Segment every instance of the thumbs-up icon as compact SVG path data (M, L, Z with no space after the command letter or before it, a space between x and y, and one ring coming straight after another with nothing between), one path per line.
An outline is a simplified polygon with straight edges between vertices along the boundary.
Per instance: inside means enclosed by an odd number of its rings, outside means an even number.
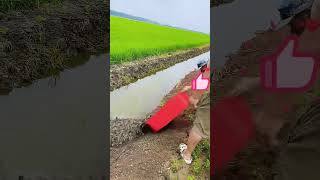
M205 78L203 78L203 73L200 73L197 78L192 80L192 90L207 90L209 86L209 81L210 83L209 79Z
M316 78L318 63L315 57L309 54L305 54L297 52L298 42L298 36L289 36L274 54L270 56L262 57L260 67L261 79L262 87L268 90L276 91L295 92L303 92L309 89L313 84Z

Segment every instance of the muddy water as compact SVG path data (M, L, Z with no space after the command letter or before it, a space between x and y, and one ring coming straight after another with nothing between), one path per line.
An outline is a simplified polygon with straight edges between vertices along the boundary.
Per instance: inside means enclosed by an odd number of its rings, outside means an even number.
M209 60L210 56L210 52L207 52L178 64L159 72L155 74L139 80L138 81L127 86L122 87L111 92L110 95L110 119L113 120L117 118L121 119L125 119L129 118L138 119L144 118L161 103L162 98L172 90L177 83L187 74L197 68L197 63L202 60Z
M38 175L47 174L63 175L76 174L80 176L87 174L95 175L105 172L104 164L105 162L106 143L107 115L106 111L107 107L106 89L107 85L106 75L107 60L108 55L101 55L99 56L91 56L89 60L85 64L75 68L63 71L57 79L52 77L40 80L25 88L15 89L8 95L4 95L0 96L0 138L1 145L0 152L0 175L19 173L20 174L30 175L30 172Z
M211 8L211 24L211 42L213 45L212 53L213 65L217 67L217 68L221 67L225 64L226 60L225 56L238 50L242 42L248 40L254 36L256 31L261 30L267 30L270 26L271 19L272 21L277 22L281 19L278 11L279 3L275 0L259 0L255 1L249 0L237 0L232 3L223 5L216 7Z

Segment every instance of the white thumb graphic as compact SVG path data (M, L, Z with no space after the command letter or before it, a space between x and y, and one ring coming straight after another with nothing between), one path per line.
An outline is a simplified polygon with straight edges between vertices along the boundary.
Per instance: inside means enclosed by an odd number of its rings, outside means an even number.
M208 88L209 84L209 79L205 79L204 80L203 75L201 72L197 78L192 81L192 89L195 90L206 90Z
M295 91L304 91L311 87L315 79L318 64L314 55L304 54L297 52L298 37L294 36L289 36L285 41L285 43L281 45L277 52L272 55L267 57L263 57L263 60L261 64L261 75L263 86L268 89L276 90Z
M293 56L294 52L294 40L291 40L285 48L280 55L277 60L276 66L276 84L277 88L301 88L305 86L310 82L315 64L315 63L312 57L295 57Z

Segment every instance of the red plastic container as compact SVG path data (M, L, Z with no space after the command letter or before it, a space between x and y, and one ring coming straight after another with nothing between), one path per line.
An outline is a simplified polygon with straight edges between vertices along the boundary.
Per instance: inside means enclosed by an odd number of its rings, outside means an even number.
M223 169L227 166L228 162L232 160L236 154L247 146L249 142L253 137L254 133L254 127L252 113L248 104L243 98L239 97L227 97L216 103L214 107L211 107L211 137L210 141L211 145L211 176L216 172Z
M189 97L187 93L183 92L182 92L169 99L167 102L161 109L150 118L146 121L146 125L148 125L154 133L158 132L159 131L167 125L185 110L189 105Z

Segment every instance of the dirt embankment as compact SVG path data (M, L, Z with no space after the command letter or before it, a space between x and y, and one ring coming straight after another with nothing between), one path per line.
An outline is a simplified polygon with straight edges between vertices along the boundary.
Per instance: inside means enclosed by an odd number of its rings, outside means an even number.
M110 91L121 87L129 84L156 72L169 67L177 63L181 62L199 55L209 51L210 47L206 45L205 47L195 48L188 50L171 53L160 56L155 57L151 57L144 59L117 65L112 65L110 69Z
M0 90L7 90L29 84L33 80L54 74L74 63L71 59L80 53L97 53L103 51L108 51L108 31L109 11L108 2L104 0L94 0L90 1L84 0L65 0L62 4L54 5L44 5L39 8L32 10L18 10L2 13L0 11Z

